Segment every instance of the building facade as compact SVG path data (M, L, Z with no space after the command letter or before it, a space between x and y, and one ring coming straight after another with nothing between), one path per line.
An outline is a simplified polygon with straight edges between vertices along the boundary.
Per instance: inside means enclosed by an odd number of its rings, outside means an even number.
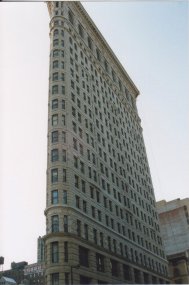
M139 92L131 79L83 7L80 2L47 2L50 18L50 59L48 125L48 153L47 176L46 224L45 247L46 285L85 284L152 283L169 283L167 275L167 264L164 253L155 204L155 199L142 132L141 122L137 111L136 102Z
M157 208L159 215L161 233L165 248L165 253L169 262L169 271L171 280L173 284L189 284L189 198L184 199L178 199L167 202L164 200L157 202Z
M25 281L26 279L28 283L26 284L31 285L45 285L44 278L44 263L34 263L25 266L24 271Z

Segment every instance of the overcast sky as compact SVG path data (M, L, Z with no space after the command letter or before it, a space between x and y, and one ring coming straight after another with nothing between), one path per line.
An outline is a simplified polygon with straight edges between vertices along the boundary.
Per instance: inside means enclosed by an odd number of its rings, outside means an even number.
M24 260L30 263L37 262L37 236L45 234L45 219L44 215L46 184L47 121L48 87L49 53L49 17L47 8L44 2L39 3L0 3L0 10L0 126L1 135L0 144L0 255L5 257L5 269L9 268L12 261L18 262ZM140 95L137 100L139 115L141 119L155 193L157 201L163 199L169 200L189 197L189 181L188 177L189 153L189 136L188 127L189 93L188 76L189 72L188 39L188 1L145 1L124 2L84 3L85 7L140 91Z

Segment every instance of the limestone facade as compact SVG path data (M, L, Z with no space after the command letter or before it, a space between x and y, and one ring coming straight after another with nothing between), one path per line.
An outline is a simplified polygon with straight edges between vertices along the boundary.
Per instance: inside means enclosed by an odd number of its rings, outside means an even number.
M169 270L170 278L173 284L189 284L189 198L182 199L178 199L172 200L168 202L164 200L157 202L157 208L159 215L160 224L160 228L165 249L165 253L167 257L169 264Z
M167 266L161 239L153 189L142 133L142 128L136 105L136 100L139 92L131 79L120 63L91 19L80 2L47 2L50 16L50 59L48 128L47 200L45 213L46 217L45 255L46 276L46 285L81 284L101 284L168 283Z

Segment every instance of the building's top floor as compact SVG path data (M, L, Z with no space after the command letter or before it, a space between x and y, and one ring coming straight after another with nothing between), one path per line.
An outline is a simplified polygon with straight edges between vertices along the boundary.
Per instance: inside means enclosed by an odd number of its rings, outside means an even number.
M178 198L167 202L166 200L162 200L157 202L156 203L157 210L159 214L162 213L168 212L179 208L181 207L185 207L189 212L189 198L182 199Z
M52 23L54 16L67 19L73 28L80 36L83 42L85 42L87 49L94 54L97 60L104 68L105 72L118 87L119 91L127 94L129 91L135 98L139 95L139 91L132 80L129 76L120 62L103 36L80 2L76 1L72 1L56 2L49 1L47 4ZM124 89L126 88L123 83L123 82L126 82L127 90ZM60 15L58 14L58 10L62 10ZM52 26L50 23L50 27Z

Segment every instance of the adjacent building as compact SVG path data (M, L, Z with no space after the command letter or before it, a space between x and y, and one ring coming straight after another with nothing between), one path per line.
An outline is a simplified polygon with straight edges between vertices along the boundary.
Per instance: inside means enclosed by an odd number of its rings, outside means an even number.
M25 280L27 280L29 285L44 285L44 264L42 263L33 263L35 264L30 264L25 266L24 271Z
M184 199L178 199L167 202L164 200L157 202L157 209L159 214L160 226L163 240L165 247L165 252L167 256L169 263L169 267L170 277L173 284L189 284L189 198Z
M11 278L5 277L4 276L0 278L0 285L16 285L17 284L15 280Z
M47 4L50 16L50 56L48 112L48 145L46 218L46 234L43 239L45 243L45 285L82 284L116 284L125 283L132 284L141 283L145 284L168 283L167 263L163 248L155 202L154 194L142 131L141 122L138 113L136 103L139 91L80 2L49 2Z

